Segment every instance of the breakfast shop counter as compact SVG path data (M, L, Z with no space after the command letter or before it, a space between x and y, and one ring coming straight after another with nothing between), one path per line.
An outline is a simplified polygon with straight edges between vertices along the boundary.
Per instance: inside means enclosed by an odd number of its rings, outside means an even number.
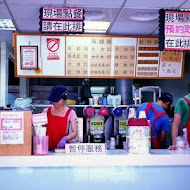
M181 166L190 165L190 150L180 151L174 151L163 149L153 149L150 154L127 154L126 150L121 150L117 149L115 150L107 150L105 154L77 154L55 153L49 152L49 155L37 156L0 156L0 167L68 167L87 166L91 167L92 166Z

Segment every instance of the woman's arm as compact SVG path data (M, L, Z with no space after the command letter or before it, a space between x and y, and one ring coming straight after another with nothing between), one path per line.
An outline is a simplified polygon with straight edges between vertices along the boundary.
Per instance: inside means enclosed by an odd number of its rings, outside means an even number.
M178 132L181 120L181 114L177 113L174 114L174 119L172 127L172 146L170 148L171 150L175 150L176 148L176 139L178 135Z
M71 124L71 130L72 132L66 136L69 138L67 139L71 140L75 138L76 136L77 138L77 129L78 131L77 126L77 122L75 118L74 120L72 120L70 124Z

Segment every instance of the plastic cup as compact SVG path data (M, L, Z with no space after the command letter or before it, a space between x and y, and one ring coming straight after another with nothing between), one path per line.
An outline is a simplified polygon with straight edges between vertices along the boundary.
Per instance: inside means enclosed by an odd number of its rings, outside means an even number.
M36 155L48 155L48 136L34 136L33 139L33 154Z

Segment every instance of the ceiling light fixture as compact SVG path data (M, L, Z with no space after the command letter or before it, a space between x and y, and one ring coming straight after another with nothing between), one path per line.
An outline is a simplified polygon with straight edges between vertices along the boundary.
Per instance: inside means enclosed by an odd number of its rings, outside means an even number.
M133 13L133 14L129 16L131 20L140 21L149 21L158 19L159 14L155 12L137 12Z
M11 19L0 19L0 30L11 30L15 31L16 29Z
M87 33L106 33L106 32L110 25L110 22L102 21L84 21L84 32Z
M106 14L101 11L91 10L87 10L89 11L85 11L85 19L89 20L93 20L96 19L94 20L101 19L102 19L106 17Z

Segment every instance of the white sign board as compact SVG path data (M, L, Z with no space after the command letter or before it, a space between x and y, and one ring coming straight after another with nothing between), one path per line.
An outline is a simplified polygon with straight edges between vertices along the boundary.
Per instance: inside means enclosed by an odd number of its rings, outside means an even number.
M103 143L69 143L71 144L66 144L65 149L65 153L68 154L105 154L105 144Z
M0 115L0 136L0 144L24 144L24 112L1 112Z
M48 120L47 119L47 113L42 113L38 114L33 114L32 117L32 122L33 126L41 126L47 124Z

